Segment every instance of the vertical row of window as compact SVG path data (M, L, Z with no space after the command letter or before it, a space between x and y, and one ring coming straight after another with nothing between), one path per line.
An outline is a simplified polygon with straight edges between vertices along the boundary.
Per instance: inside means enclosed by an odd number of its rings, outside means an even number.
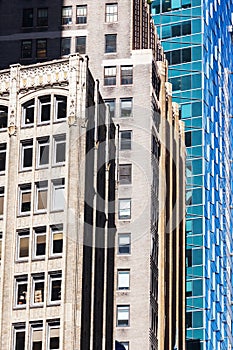
M46 349L51 350L57 350L61 349L60 338L60 320L47 320L45 326L43 321L30 322L29 327L29 344L30 344L28 348L34 350L42 350L44 341L43 340L45 334L46 342ZM13 325L13 332L14 330L13 339L13 345L12 350L22 350L26 349L27 340L26 333L26 327L25 323L20 323L22 324L17 324Z

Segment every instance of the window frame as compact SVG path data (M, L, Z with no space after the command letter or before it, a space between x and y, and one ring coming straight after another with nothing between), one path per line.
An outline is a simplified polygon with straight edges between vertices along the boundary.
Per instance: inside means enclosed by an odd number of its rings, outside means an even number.
M50 272L48 278L49 279L48 284L49 288L48 289L48 304L53 305L57 305L61 303L62 291L62 271L57 271L55 272ZM54 281L60 281L60 299L54 300L52 300L52 296L53 284Z
M130 305L128 304L126 305L117 305L116 320L116 326L119 327L129 327L130 325ZM120 309L125 310L123 309L127 310L128 316L127 324L119 324L119 322L121 322L125 320L125 319L120 320L119 317L119 313Z
M37 149L36 164L36 168L39 169L44 168L48 168L48 167L50 163L50 137L48 136L45 137L37 138ZM43 159L43 150L41 154L41 147L44 147L48 149L48 162L43 164L39 164L41 163L41 159ZM47 161L47 156L45 152L46 158ZM42 158L41 156L42 153Z
M13 327L13 350L21 350L16 348L16 337L17 333L24 333L24 347L26 343L26 328L25 323L21 323L19 324L14 324Z
M104 69L104 86L115 86L116 84L117 71L117 67L115 66L105 66Z
M43 273L39 273L41 274L36 274L32 275L31 280L32 280L31 285L32 285L31 290L32 291L31 296L31 307L40 307L44 305L45 299L45 274ZM37 283L43 283L44 286L42 290L38 289L39 291L43 291L43 293L41 293L41 297L42 301L35 302L36 294L35 296L36 288L35 290L36 284ZM38 298L40 297L38 296L37 296Z
M114 98L112 99L106 99L104 100L105 104L109 105L109 110L111 118L115 118L116 114L116 99Z
M72 25L72 6L62 6L61 13L61 25L63 26L67 26ZM64 13L67 11L67 14Z
M2 185L0 188L0 208L1 210L1 201L2 203L2 212L0 211L0 219L3 217L4 213L5 196L5 189Z
M86 47L87 37L85 36L78 36L76 37L75 48L75 52L81 54L86 54ZM83 40L83 43L79 43L78 45L78 40ZM78 47L85 48L81 50L78 50Z
M34 339L34 332L37 331L42 333L41 338L42 338L41 341L40 340L42 346L41 349L43 349L43 321L38 321L36 322L30 323L30 343L29 350L33 350L34 346L33 347L34 343L33 345Z
M132 183L132 164L119 164L119 185L131 185ZM127 174L121 174L121 170L125 168L129 168L127 169L129 170Z
M46 59L47 57L47 49L48 43L47 39L42 38L40 39L36 39L36 58L39 59Z
M34 23L33 23L34 18L32 17L34 17L34 13L33 8L23 8L22 19L22 28L32 28ZM27 15L25 14L28 13Z
M121 130L119 135L120 141L120 151L128 151L132 150L132 130ZM130 139L122 138L123 133L129 133L130 135ZM126 145L129 145L129 147L125 148ZM126 139L127 141L127 142L125 141ZM125 145L124 146L124 147L121 146Z
M50 240L50 257L61 257L63 253L64 238L64 234L63 225L61 224L57 225L52 225L50 228L50 235L51 239ZM57 253L54 253L54 241L57 241L55 240L54 239L54 235L56 235L57 234L62 234L62 241L61 248L61 252Z
M0 105L0 132L3 131L7 130L8 122L8 106L2 105ZM1 122L1 120L3 120L6 119L6 122L4 121ZM5 126L3 128L3 125L7 125Z
M42 8L37 8L37 27L48 27L48 7L44 7ZM44 13L47 13L47 16L39 16L39 13L42 12L42 14L44 10Z
M117 53L117 34L113 33L115 34L105 34L105 54L110 54ZM112 39L114 38L115 40Z
M27 275L23 275L21 276L15 276L14 281L14 308L26 308L26 307L28 300L28 277ZM21 294L25 293L24 297L22 294L23 300L22 298L23 302L22 304L19 303L20 301L19 287L20 285L24 285L26 286L25 291L21 293Z
M45 181L40 181L35 183L34 206L34 213L46 213L48 209L48 182L47 180ZM45 208L39 209L39 193L41 192L46 192L46 206ZM42 201L43 203L43 198Z
M83 25L87 24L87 5L83 4L85 5L76 5L76 25ZM80 15L78 15L78 10L81 10L83 11L81 11L80 11ZM83 14L81 14L81 12L83 12Z
M33 242L32 259L35 260L40 260L45 259L46 254L47 242L47 230L46 226L41 226L43 227L35 227L33 230ZM44 236L45 238L45 250L44 254L37 254L37 251L38 237L42 237Z
M132 199L130 198L119 198L118 203L118 219L121 220L131 220L132 216ZM121 208L121 204L126 203L128 202L129 204L130 205L126 208ZM128 212L129 210L129 215L123 215L122 216L121 211L126 211Z
M2 160L3 163L2 164L4 169L0 169L0 175L4 175L6 171L7 161L7 143L5 142L1 143L0 144L0 164Z
M131 233L119 233L118 236L118 249L117 254L120 255L131 255ZM129 238L129 242L128 244L124 244L124 246L121 242L120 244L120 238L124 238L128 237ZM125 248L125 246L129 246L128 251L129 252L120 252L120 248Z
M38 124L40 125L49 124L51 120L51 107L52 103L51 99L51 95L43 95L38 97ZM48 106L49 106L49 119L47 120L42 120L43 118L42 114L43 112L43 107L47 108L45 107ZM48 101L43 101L44 98L44 100L48 99Z
M123 85L132 85L133 83L133 65L122 65L120 68L120 84ZM123 71L129 71L129 72L124 74Z
M22 104L22 127L30 127L34 125L35 121L35 98L31 99ZM33 110L33 121L28 123L26 123L27 114L27 110L30 111ZM32 117L30 116L29 116L30 118Z
M23 185L19 185L19 209L18 207L19 216L29 215L31 214L32 206L32 188L31 184L21 184ZM22 207L23 201L22 203L23 195L24 194L28 194L26 193L30 193L30 210L24 211L22 211Z
M71 37L62 37L61 40L61 45L60 43L61 47L60 49L61 51L61 56L66 56L70 55L71 51Z
M32 169L33 165L33 139L29 139L25 140L21 140L20 143L20 171L28 171ZM24 166L25 153L24 152L29 149L31 149L31 165L29 166Z
M60 326L60 321L58 320L55 320L47 322L47 339L46 344L47 342L47 348L48 350L52 350L53 349L50 346L50 341L51 337L50 339L51 330L56 329L58 329L59 337L59 347L55 349L55 347L53 350L59 350L61 349L60 332L61 331Z
M64 211L65 209L65 179L63 178L59 178L61 179L56 179L52 180L52 194L51 199L52 197L51 204L51 211L54 212ZM53 204L55 204L55 192L56 190L60 190L62 189L63 191L63 195L64 199L63 208L57 207Z
M125 98L121 98L120 101L120 117L123 118L129 118L133 116L133 98L131 97L127 97ZM124 103L130 103L130 109L125 107L123 107ZM127 111L130 110L130 113L126 113L125 111Z
M58 135L54 135L53 138L53 165L56 166L60 166L65 165L66 161L66 134L60 134ZM62 161L57 161L57 155L61 152L57 151L57 146L64 144L64 160Z
M118 269L117 272L117 290L120 291L129 291L130 289L130 269ZM121 283L122 285L122 279L121 281L120 275L122 275L125 274L127 275L127 282L128 282L126 286L120 287Z
M32 40L28 39L29 40L21 40L21 59L32 59Z
M106 3L105 6L105 23L114 23L118 22L118 3ZM113 10L114 11L109 11L110 9L111 7ZM115 9L116 7L116 11Z
M66 120L67 116L67 96L61 95L55 95L54 98L54 118L55 122L61 122ZM65 102L65 117L59 118L58 117L59 108L59 104L64 104Z
M17 233L17 238L16 255L16 261L20 262L23 261L28 261L29 259L30 241L30 231L29 229L25 229L23 230L18 230ZM27 251L27 256L20 256L21 246L21 239L27 239L27 246L28 253Z

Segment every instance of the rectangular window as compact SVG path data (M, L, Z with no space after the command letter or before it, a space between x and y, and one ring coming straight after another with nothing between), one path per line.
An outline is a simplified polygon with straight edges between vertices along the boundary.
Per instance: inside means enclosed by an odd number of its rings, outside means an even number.
M48 26L48 8L38 8L37 11L37 26L39 27L43 27Z
M118 239L118 254L130 254L131 252L131 237L130 233L125 233L127 234L119 234Z
M32 40L23 40L21 43L21 58L23 59L32 58Z
M42 227L38 227L34 229L34 243L33 256L36 258L40 258L45 256L46 252L46 227L44 226Z
M9 107L0 105L0 130L2 129L6 129L8 124L8 108Z
M49 276L49 302L52 303L56 303L60 302L61 298L61 293L62 277L62 273L60 272L56 273L50 273Z
M131 219L131 199L119 199L118 217L119 219L128 220L126 219Z
M26 170L31 169L32 165L33 149L33 140L31 139L29 140L25 140L21 141L21 164L20 169L22 170Z
M132 131L121 131L120 134L120 150L131 150L131 143L132 135Z
M115 53L117 50L117 35L115 34L106 34L105 37L105 53Z
M25 324L19 324L14 326L14 330L13 345L13 349L16 350L24 350L25 348Z
M61 165L64 164L65 160L66 152L66 135L58 135L54 136L54 155L53 164L57 165Z
M67 114L67 98L68 97L64 96L55 95L55 120L57 121L65 119Z
M76 37L76 52L80 54L86 54L86 36L78 36L80 37Z
M4 187L0 187L0 216L3 216L4 210Z
M43 338L43 322L39 322L35 323L33 322L31 325L31 345L30 350L42 350Z
M120 185L127 185L132 183L132 165L130 164L123 164L119 165L119 181Z
M29 256L29 239L30 233L29 229L25 229L27 230L21 230L17 232L17 260L24 260L28 258Z
M33 27L33 8L25 8L24 10L23 8L23 12L22 25L24 27Z
M32 276L32 290L33 296L32 303L33 305L42 304L44 301L44 273L41 274Z
M51 105L51 96L49 95L45 95L47 96L43 96L39 97L38 102L39 100L39 123L46 123L50 121Z
M60 348L60 322L58 319L57 321L53 321L48 323L48 336L47 340L48 344L48 350L59 350Z
M111 118L114 118L115 116L115 107L116 103L115 99L108 99L104 101L109 107L109 110Z
M40 181L35 184L36 188L35 189L35 212L46 212L47 206L48 185L48 181Z
M63 179L59 179L57 180L53 180L52 183L52 210L55 211L59 211L64 210L65 203L64 199L65 184L65 180Z
M46 58L47 56L47 39L39 39L37 40L36 41L36 57L40 59Z
M130 271L128 270L118 270L118 290L129 290L130 284Z
M67 38L62 38L61 41L61 56L68 55L70 54L71 40L71 38L69 37L65 37Z
M29 126L33 125L34 121L34 117L35 103L34 99L33 99L23 104L22 109L23 122L23 126Z
M0 143L0 173L3 172L5 172L6 168L6 152L7 146L6 148L6 143L2 143L1 145Z
M133 84L133 66L121 66L121 85L126 85Z
M18 307L23 307L26 305L27 301L28 280L28 277L26 276L20 276L15 278L15 306Z
M117 3L114 3L110 4L106 4L105 13L105 20L107 23L111 23L119 21L118 20L118 5Z
M116 85L116 67L114 66L112 67L104 67L104 85Z
M129 326L129 320L130 306L128 305L118 305L117 308L117 326L125 327Z
M63 225L59 225L57 226L52 226L51 229L51 255L61 255L63 251Z
M66 6L62 7L62 25L71 25L72 23L72 6Z
M121 112L120 116L123 117L130 117L132 116L133 106L133 99L131 98L123 98L121 99L120 100L120 112Z
M31 184L26 184L28 185L20 185L19 190L19 214L26 214L30 213L31 209Z
M2 260L2 256L3 244L3 235L1 231L0 234L0 264Z
M76 7L76 24L86 24L87 22L87 6L85 5L80 5Z
M37 142L38 148L37 157L37 167L43 167L48 165L49 163L49 137L45 137L41 139L38 139Z

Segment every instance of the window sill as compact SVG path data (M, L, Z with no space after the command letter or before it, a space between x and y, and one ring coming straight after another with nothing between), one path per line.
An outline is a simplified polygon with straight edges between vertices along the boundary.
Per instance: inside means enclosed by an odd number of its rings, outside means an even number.
M32 262L43 261L45 260L45 255L38 257L32 257Z
M22 259L18 258L14 261L17 263L28 263L29 262L29 258L20 258Z
M22 123L21 128L30 128L34 127L34 123L30 123L32 124L23 124Z
M63 163L59 163L55 164L52 165L52 168L64 167L66 164L64 161Z
M19 173L23 173L27 172L32 171L32 167L31 167L27 169L19 169Z
M36 170L42 170L50 168L49 167L49 165L42 166L38 166L37 164Z
M31 212L27 212L29 213L20 213L16 216L19 218L20 217L29 217L31 214Z
M13 306L13 310L20 310L25 309L26 311L26 304L24 304L21 306L22 305Z
M1 172L0 171L0 176L4 176L5 175L5 171Z
M45 306L49 307L53 307L56 306L54 307L61 306L61 301L56 301L58 302L50 302Z
M51 121L51 120L43 122L39 121L37 125L39 127L40 126L49 125Z
M58 259L59 257L59 259L62 258L62 253L60 254L56 254L58 255L53 254L55 255L50 255L49 257L49 261L50 260Z
M55 119L53 123L55 124L62 123L63 121L63 123L67 121L67 117L59 119Z
M6 132L8 129L9 128L0 128L0 132Z
M51 214L55 213L59 213L64 212L65 209L53 209L49 211L51 212L49 213L53 213Z
M39 308L40 308L44 306L44 303L37 303L39 304L34 304L30 305L30 308L32 309L36 308L34 309Z
M47 210L42 210L44 211L36 211L32 214L35 215L47 214Z

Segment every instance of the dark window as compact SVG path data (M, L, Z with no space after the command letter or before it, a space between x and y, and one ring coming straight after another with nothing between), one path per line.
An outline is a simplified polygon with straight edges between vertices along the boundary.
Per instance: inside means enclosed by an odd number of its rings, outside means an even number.
M104 85L116 85L116 67L114 66L112 67L105 67L104 70Z
M181 55L182 63L186 62L190 62L191 60L191 48L186 48L181 50Z
M32 40L23 40L21 43L21 58L32 58Z
M115 53L117 49L117 35L115 34L108 34L106 35L105 36L105 53Z
M172 31L172 37L179 36L181 35L181 26L179 25L175 25L171 27Z
M34 99L31 100L27 102L23 105L23 125L29 125L34 123L34 107L35 107L34 103Z
M63 226L61 225L59 226L54 226L51 228L52 240L52 249L51 254L61 254L63 250Z
M21 331L17 331L15 335L15 346L14 350L24 350L25 348L25 331L23 330Z
M133 66L121 66L121 84L124 85L132 84L133 82Z
M4 106L0 106L0 129L3 129L7 128L8 122L8 107Z
M192 143L192 132L190 131L191 132L186 132L185 135L185 143L186 147L191 147Z
M66 118L67 110L67 98L66 96L62 96L56 95L55 98L55 104L56 108L55 113L55 119L57 120L64 119Z
M67 55L71 54L70 53L71 38L67 38L69 37L65 38L62 38L61 41L61 54L62 56Z
M48 122L50 119L50 113L51 101L51 97L50 95L46 95L39 98L39 104L40 108L39 115L39 120L41 123L46 122Z
M27 290L28 284L27 277L17 277L16 282L16 305L25 305L27 301Z
M47 40L45 39L38 39L36 42L36 57L39 58L46 58L47 56Z
M1 172L5 171L6 167L6 143L2 143L1 145L0 143L0 172Z
M120 101L120 108L121 112L120 117L130 117L132 116L132 112L133 102L132 98L122 98Z
M35 229L35 256L44 256L46 251L46 227L40 227Z
M123 150L130 150L131 148L131 140L132 132L130 131L123 131L121 132L120 133L120 149Z
M124 164L119 166L119 183L124 185L131 184L132 182L132 165L130 164Z
M192 313L191 312L187 312L186 315L186 327L188 328L192 328Z
M80 36L76 38L76 52L78 52L80 54L85 54L86 52L86 36Z
M192 251L191 249L187 249L186 252L186 267L188 267L192 266Z
M31 185L24 185L20 187L20 213L25 213L30 212L31 208Z
M50 277L50 292L51 292L50 296L50 300L51 302L60 301L61 299L61 290L62 274L60 273L56 273L58 274L51 274Z
M109 100L105 100L105 102L109 107L110 114L111 118L114 118L115 116L115 99L107 99Z
M33 27L33 8L29 8L27 9L23 9L23 17L22 26L25 27Z
M86 24L87 22L87 6L85 5L78 5L76 11L77 11L76 14L76 23L79 24Z
M130 254L131 250L131 241L130 234L119 234L118 239L118 253L121 254Z
M38 8L37 11L37 26L43 27L44 26L48 26L48 8Z
M22 163L21 169L29 168L32 167L32 163L33 147L33 141L31 140L25 140L27 141L22 141L21 150L21 165Z

